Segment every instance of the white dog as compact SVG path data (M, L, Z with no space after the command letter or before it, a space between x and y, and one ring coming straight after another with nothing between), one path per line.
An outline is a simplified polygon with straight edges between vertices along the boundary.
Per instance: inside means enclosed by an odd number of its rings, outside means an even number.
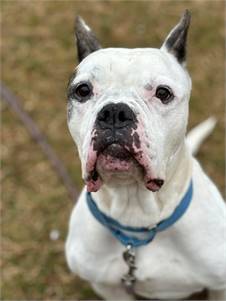
M206 175L192 154L191 149L195 149L200 139L200 129L191 135L187 143L185 138L188 116L188 107L191 88L191 80L185 66L187 34L191 16L187 10L180 22L170 33L160 49L149 48L139 49L106 48L102 49L93 33L81 18L77 18L76 31L78 54L80 62L69 83L68 92L68 123L71 134L77 146L82 165L82 173L86 184L72 213L66 245L66 257L70 269L82 278L90 282L97 293L105 299L132 300L138 296L150 299L180 299L207 288L210 293L210 298L221 300L226 299L226 207L222 198L215 185ZM205 136L212 126L212 120L208 120L201 128L201 135Z

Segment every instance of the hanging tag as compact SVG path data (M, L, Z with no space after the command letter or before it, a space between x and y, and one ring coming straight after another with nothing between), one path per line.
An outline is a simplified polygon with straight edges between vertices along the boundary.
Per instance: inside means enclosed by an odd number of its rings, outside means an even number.
M135 253L133 248L131 245L127 245L126 249L123 253L123 258L128 266L129 269L128 270L127 274L124 275L121 280L126 289L128 293L133 294L134 292L134 287L136 280L134 273L136 269L135 262Z

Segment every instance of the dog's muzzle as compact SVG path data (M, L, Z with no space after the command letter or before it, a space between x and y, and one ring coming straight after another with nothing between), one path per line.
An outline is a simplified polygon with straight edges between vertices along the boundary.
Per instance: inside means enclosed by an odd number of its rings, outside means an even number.
M95 123L92 135L86 166L87 173L86 182L88 191L98 191L102 183L101 176L100 177L101 171L105 173L124 173L132 174L134 169L135 168L139 168L144 178L145 184L147 188L153 191L157 191L163 184L163 180L153 178L150 169L150 160L145 149L143 141L141 141L142 134L140 132L138 121L136 116L132 109L125 103L110 103L102 108L98 114Z

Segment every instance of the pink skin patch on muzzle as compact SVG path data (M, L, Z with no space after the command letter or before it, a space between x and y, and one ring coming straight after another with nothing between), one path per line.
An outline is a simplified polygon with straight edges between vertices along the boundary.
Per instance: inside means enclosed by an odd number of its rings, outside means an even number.
M87 191L91 192L95 192L99 190L102 184L102 180L96 169L97 161L100 166L106 171L113 172L115 171L120 172L126 172L132 169L133 164L134 166L134 161L136 161L142 170L144 175L144 183L145 187L153 192L159 191L164 182L162 179L158 179L154 174L151 168L151 160L148 154L147 144L146 138L144 132L144 128L140 122L136 129L132 131L131 135L132 139L124 139L129 141L132 143L119 144L115 143L111 146L106 147L106 151L104 150L99 153L94 148L94 143L97 132L93 129L90 146L89 148L86 166L86 172L87 176L85 180L87 187ZM108 149L110 149L110 153L108 153ZM124 159L123 154L125 157Z
M96 180L91 179L91 180L86 181L87 189L88 192L97 192L100 188L102 185L102 181L98 175L98 179Z
M87 186L87 191L90 192L95 192L99 190L102 184L102 181L97 173L96 169L97 155L97 151L94 150L93 146L93 142L94 132L93 132L91 140L92 141L89 148L87 161L86 166L86 173L87 175L85 179L85 182Z
M118 158L108 154L100 154L98 157L98 162L97 160L98 166L99 168L106 171L106 172L110 171L108 172L129 172L133 163L131 159L129 160L124 160L120 158ZM122 150L122 151L127 152L126 150Z

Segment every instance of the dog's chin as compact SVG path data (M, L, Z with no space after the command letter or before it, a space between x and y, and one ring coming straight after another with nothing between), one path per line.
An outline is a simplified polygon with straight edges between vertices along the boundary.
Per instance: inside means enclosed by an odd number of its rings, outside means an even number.
M122 146L118 144L111 144L98 154L95 164L95 168L94 169L86 181L87 187L88 192L94 192L98 191L103 183L107 185L115 186L122 185L129 185L135 182L144 182L146 188L154 192L159 190L163 183L163 181L159 179L147 179L146 174L145 168L137 161L131 153Z
M131 183L135 181L141 180L143 177L143 173L144 173L143 169L128 151L121 146L117 144L113 144L108 147L98 156L97 160L96 169L103 181L109 184L114 184L118 185L123 184L123 185Z

